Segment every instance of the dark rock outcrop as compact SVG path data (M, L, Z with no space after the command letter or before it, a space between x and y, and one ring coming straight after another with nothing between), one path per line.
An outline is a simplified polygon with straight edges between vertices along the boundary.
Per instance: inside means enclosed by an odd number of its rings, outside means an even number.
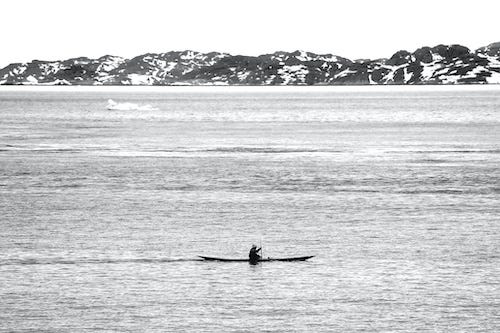
M28 63L17 63L11 64L0 70L0 85L36 84L101 85L357 85L380 84L457 84L480 83L500 83L500 43L493 43L474 51L460 45L438 45L434 47L422 47L413 52L402 50L395 53L388 59L364 59L354 61L330 54L321 55L303 51L285 52L281 51L258 56L232 55L217 52L205 53L190 51L159 53L148 53L129 59L108 55L95 59L83 57L57 61L46 61L34 60Z

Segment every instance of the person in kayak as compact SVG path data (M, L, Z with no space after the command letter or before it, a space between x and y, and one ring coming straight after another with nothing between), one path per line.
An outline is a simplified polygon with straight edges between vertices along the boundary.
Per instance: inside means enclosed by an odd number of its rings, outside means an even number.
M249 261L252 262L258 262L261 258L261 256L257 253L262 250L260 249L262 248L257 248L257 246L256 245L252 245L252 246L249 253Z

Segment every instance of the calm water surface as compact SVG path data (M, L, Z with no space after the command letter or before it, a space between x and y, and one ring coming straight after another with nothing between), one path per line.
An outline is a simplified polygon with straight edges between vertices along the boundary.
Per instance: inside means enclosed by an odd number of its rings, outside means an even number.
M500 330L500 87L271 88L6 88L0 91L0 332L403 332L492 332ZM252 243L264 245L264 256L315 255L309 262L247 264L197 261L197 255L245 257ZM119 102L153 105L157 110L106 110L109 98Z

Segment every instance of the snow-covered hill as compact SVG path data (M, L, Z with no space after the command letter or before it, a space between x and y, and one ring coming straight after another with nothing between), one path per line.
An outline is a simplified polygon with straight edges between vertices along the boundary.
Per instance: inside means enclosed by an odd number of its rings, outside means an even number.
M321 55L303 51L287 52L277 52L256 57L221 53L203 53L191 51L161 53L157 54L149 53L130 59L107 55L97 59L91 59L84 57L58 61L43 61L35 60L29 63L14 63L0 70L0 84L7 85L175 85L337 85L400 84L437 84L500 83L500 43L494 43L474 51L459 45L440 45L433 47L423 47L411 53L407 51L398 51L388 59L366 60L353 60L329 54Z

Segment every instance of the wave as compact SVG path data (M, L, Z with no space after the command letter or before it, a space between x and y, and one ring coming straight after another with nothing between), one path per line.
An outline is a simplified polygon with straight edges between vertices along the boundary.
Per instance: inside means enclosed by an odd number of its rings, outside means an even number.
M94 264L110 264L133 263L145 264L156 263L186 262L195 261L203 261L203 259L195 258L126 258L120 259L105 258L101 259L73 259L75 260L67 259L20 259L0 260L0 266L12 266L35 265L71 265Z
M484 153L489 154L498 154L500 153L500 149L454 149L456 150L450 149L446 149L448 150L411 150L400 152L401 153L407 153L434 154L453 153L474 154L480 154Z
M319 154L324 153L328 154L335 153L344 153L348 150L342 150L323 148L314 148L260 147L244 147L240 146L234 147L214 147L200 148L178 147L167 149L146 148L141 150L129 150L129 147L115 148L89 146L79 147L62 147L58 144L53 146L46 146L42 147L38 146L33 147L25 146L6 146L0 147L0 152L21 151L27 151L49 153L83 153L87 152L98 153L106 153L129 156L149 154L178 153L194 154L201 153L215 153L228 154L233 153L256 154Z
M303 148L283 148L261 147L219 147L215 148L210 148L203 151L209 152L213 152L230 153L234 152L239 153L239 152L244 153L319 153L323 152L328 153L337 153L343 151L337 150L325 149Z
M248 147L239 146L235 147L219 147L197 148L188 148L180 147L172 149L151 149L145 150L142 152L170 153L251 153L270 154L277 153L281 154L288 153L339 153L346 152L342 150L315 148L297 148L275 147Z
M111 99L109 99L106 108L109 110L131 111L156 111L159 109L157 108L152 106L148 104L138 104L126 102L127 103L120 103L116 102Z
M416 189L417 190L398 190L393 193L416 195L414 194L438 194L459 195L483 194L488 194L495 193L495 189L427 189L429 190L424 189L420 190Z

